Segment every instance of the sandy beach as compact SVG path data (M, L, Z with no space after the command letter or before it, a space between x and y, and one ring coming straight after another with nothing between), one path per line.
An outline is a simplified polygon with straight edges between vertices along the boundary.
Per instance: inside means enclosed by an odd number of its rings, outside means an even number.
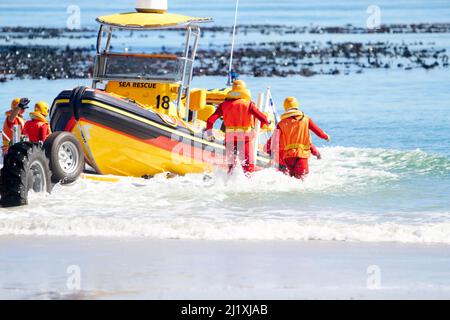
M222 299L397 299L450 299L450 253L447 246L312 241L308 242L284 241L201 241L66 237L14 237L2 236L0 240L0 298L12 299ZM80 289L73 289L73 276L79 271Z
M112 69L112 77L95 77L112 83L111 95L103 103L82 102L80 86L92 86L98 31L97 17L135 10L134 1L60 1L1 0L0 7L0 121L5 122L13 98L27 97L32 101L23 116L29 121L38 100L53 106L49 116L53 131L77 131L69 123L87 122L88 135L78 138L85 147L78 153L90 157L87 145L104 164L98 173L129 175L113 182L82 179L68 185L56 184L51 193L30 193L25 207L0 207L0 299L97 299L311 299L450 299L450 64L450 9L449 0L347 1L316 0L242 1L238 11L232 62L230 61L235 1L170 0L169 12L213 19L200 33L196 60L192 65L192 89L204 91L226 88L230 69L245 82L256 102L260 93L269 96L266 111L282 115L286 97L296 97L300 110L328 135L327 143L313 134L309 142L287 144L306 149L312 143L320 150L321 160L310 157L308 178L300 181L269 167L254 173L250 180L239 168L230 176L218 167L208 173L152 174L146 166L176 173L171 163L157 160L167 154L174 139L160 140L177 129L164 115L157 116L162 92L141 90L137 98L124 91L116 92L115 81L127 80L142 85L157 84L171 74L168 61L189 61L179 56L187 40L186 29L156 32L139 31L129 22L127 31L111 35L110 57L125 58ZM4 201L26 183L17 179L23 160L10 162L6 156L1 195ZM58 118L61 106L54 98L63 96L68 104L64 118ZM165 61L154 63L129 62L134 59L161 58ZM179 81L185 82L187 68L175 68ZM261 133L256 144L265 145L271 134ZM195 127L181 127L183 136L194 135ZM15 159L25 159L24 151L13 153ZM153 145L151 149L136 147L137 143ZM121 170L110 171L118 161ZM154 147L163 150L159 153L148 152Z

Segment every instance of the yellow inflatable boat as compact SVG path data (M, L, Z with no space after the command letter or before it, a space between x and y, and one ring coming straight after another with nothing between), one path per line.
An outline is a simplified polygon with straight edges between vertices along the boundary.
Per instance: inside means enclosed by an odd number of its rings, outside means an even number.
M100 28L97 41L97 48L92 87L79 87L61 92L54 101L51 109L50 118L52 131L67 131L73 133L82 145L86 161L98 174L141 177L150 176L164 172L179 174L209 172L216 166L223 166L224 149L223 134L220 130L216 130L214 143L204 139L203 132L206 119L215 111L215 106L224 100L229 89L217 90L191 89L193 69L200 33L200 24L211 20L207 18L200 18L168 13L163 10L140 10L145 12L133 12L99 17ZM114 33L126 30L136 32L166 29L181 29L185 35L185 41L180 54L131 52L129 50L113 51ZM258 156L256 167L266 167L269 163L268 157Z

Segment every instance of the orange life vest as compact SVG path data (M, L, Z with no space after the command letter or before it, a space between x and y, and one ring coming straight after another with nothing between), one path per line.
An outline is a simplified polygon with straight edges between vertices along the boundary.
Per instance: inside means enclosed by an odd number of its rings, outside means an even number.
M8 118L11 112L12 111L8 111L7 113L6 111L6 118L4 122L3 128L3 132L2 136L3 140L3 150L8 149L9 145L10 142L12 138L13 126L17 124L19 124L22 131L23 129L25 124L25 120L21 115L17 115L14 121L12 122L9 121Z
M229 100L222 103L223 120L227 132L249 132L254 126L254 116L250 112L250 108L251 102L243 99L239 99L235 100Z
M311 137L309 127L309 117L302 115L303 116L287 117L279 122L278 127L281 131L280 138L280 148L282 151L282 155L283 159L294 157L305 158L309 158L311 154Z

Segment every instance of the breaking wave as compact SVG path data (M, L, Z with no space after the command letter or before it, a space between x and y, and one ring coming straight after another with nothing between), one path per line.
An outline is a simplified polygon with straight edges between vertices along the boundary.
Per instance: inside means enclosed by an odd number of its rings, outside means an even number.
M420 150L408 151L362 148L331 147L322 149L323 161L311 160L311 175L303 182L285 176L273 169L267 169L255 174L252 179L246 179L241 171L230 177L220 171L207 176L201 175L190 175L168 179L161 175L149 180L126 178L117 183L98 182L82 180L70 186L57 186L51 195L31 194L29 206L11 209L0 209L0 235L96 236L119 237L145 237L163 239L243 240L318 240L431 243L450 243L450 212L448 206L437 210L407 212L400 210L371 210L372 193L395 184L401 184L410 177L429 176L440 180L449 178L450 160L445 157L428 154ZM353 196L349 201L362 203L362 207L349 209L338 206L337 200ZM398 202L407 201L399 196Z
M299 240L304 241L313 240L336 241L387 242L418 243L435 243L450 244L450 223L439 223L419 225L402 224L391 222L369 224L355 223L348 223L313 219L309 220L281 219L254 219L250 218L236 219L227 219L223 217L219 219L182 218L166 219L147 217L143 218L99 217L71 217L55 216L51 218L47 216L23 217L13 219L1 219L0 225L1 235L77 236L126 237L144 237L160 239L217 240ZM449 216L448 212L443 214Z

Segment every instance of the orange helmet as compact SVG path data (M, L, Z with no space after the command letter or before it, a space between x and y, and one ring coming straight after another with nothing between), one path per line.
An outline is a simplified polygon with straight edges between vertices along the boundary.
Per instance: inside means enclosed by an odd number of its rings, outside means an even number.
M299 104L298 100L294 97L290 96L291 97L287 97L284 102L284 107L285 111L292 109L294 109L298 110L299 106Z
M232 89L227 95L228 100L229 99L240 99L251 100L251 94L250 90L248 90L245 82L241 80L235 80L233 84Z

